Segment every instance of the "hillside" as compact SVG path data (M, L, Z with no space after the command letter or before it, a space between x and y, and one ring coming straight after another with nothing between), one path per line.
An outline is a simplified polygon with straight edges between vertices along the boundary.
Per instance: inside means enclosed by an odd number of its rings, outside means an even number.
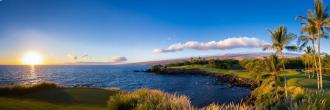
M172 59L163 60L151 61L140 62L130 63L127 64L131 65L149 65L164 64L168 64L178 62L186 61L191 59L192 58L199 58L208 60L211 59L235 59L239 60L246 59L257 59L265 57L270 55L272 53L234 53L236 54L231 54L217 55L209 56L191 57L184 58ZM285 53L284 55L288 57L297 57L301 54L291 53Z

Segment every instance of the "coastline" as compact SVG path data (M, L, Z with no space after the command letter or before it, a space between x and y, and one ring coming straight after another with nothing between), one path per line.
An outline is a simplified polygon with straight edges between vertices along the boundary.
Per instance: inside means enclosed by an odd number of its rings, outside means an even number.
M174 68L165 68L158 71L153 71L150 69L148 69L142 72L146 72L158 74L185 74L198 75L213 76L218 78L222 80L221 81L225 82L231 85L232 86L242 87L246 87L252 90L253 90L258 87L259 87L262 82L261 81L257 81L246 78L242 78L234 75L222 73L217 73L215 74L207 71L196 69L192 69ZM134 72L138 72L140 71L136 71Z
M262 81L258 80L258 81L246 78L244 78L234 75L222 73L214 73L203 70L196 69L178 68L162 68L162 69L155 71L151 69L149 69L142 71L135 70L134 72L145 72L157 74L173 74L171 75L180 74L185 74L196 75L213 76L228 84L232 87L232 86L249 88L252 91L257 88L262 84ZM243 98L242 97L242 102L248 104L254 104L256 98L250 93L249 95Z

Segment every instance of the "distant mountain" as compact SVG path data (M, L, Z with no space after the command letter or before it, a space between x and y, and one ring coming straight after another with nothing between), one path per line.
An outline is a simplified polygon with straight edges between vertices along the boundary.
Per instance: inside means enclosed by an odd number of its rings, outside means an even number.
M150 65L163 64L167 64L179 62L191 60L189 59L194 58L200 58L208 60L211 59L235 59L239 60L246 59L258 59L266 57L270 55L272 53L237 53L235 54L229 54L219 55L209 56L191 57L186 58L170 59L166 60L150 61L143 62L127 63L130 65ZM291 53L285 53L284 55L288 57L297 57L301 54Z

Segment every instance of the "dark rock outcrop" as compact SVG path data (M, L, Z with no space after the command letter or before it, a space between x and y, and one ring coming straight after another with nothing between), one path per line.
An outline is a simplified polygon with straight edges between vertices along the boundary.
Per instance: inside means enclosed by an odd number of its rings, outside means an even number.
M211 73L203 70L193 69L189 69L171 68L163 68L157 71L153 71L150 69L143 71L145 72L149 72L157 74L186 74L199 75L203 75L214 76L220 79L220 80L229 84L232 86L245 87L252 89L254 89L258 87L261 83L261 81L248 79L246 78L242 78L231 74L217 73Z

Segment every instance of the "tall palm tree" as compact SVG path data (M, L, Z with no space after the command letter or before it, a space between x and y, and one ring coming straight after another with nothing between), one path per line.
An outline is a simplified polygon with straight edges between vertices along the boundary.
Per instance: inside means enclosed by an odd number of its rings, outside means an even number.
M325 29L326 29L330 30L330 21L329 17L327 13L327 8L323 6L323 4L322 0L315 0L314 3L314 10L308 10L308 13L311 14L307 17L306 17L310 24L312 24L316 30L316 32L318 43L318 62L319 76L320 88L318 89L323 89L323 82L322 71L321 54L320 50L321 48L321 37L324 36Z
M267 69L271 74L271 75L273 78L274 90L277 98L278 98L277 89L279 81L278 78L278 74L280 73L281 69L281 63L278 58L276 54L272 54L267 58L265 58L265 62L264 63Z
M310 72L307 70L310 70L310 67L311 63L310 65L311 61L312 51L312 47L311 46L307 46L305 50L303 51L306 53L302 56L304 56L305 64L305 71L306 69L305 74L308 72L308 76L310 79ZM313 72L313 76L314 76L314 72ZM313 71L313 68L312 70Z
M307 17L302 16L298 16L297 19L302 21L302 27L301 32L305 35L300 36L298 40L298 45L300 45L300 50L301 50L306 47L309 43L309 41L311 41L312 49L312 55L313 59L312 62L314 63L312 73L313 71L313 77L318 68L317 66L318 66L316 58L315 48L315 44L316 36L315 36L317 32L314 21L311 19L309 19L313 17L313 15L312 11L308 10L307 15ZM319 89L320 87L320 80L318 72L317 73L317 83Z
M267 50L272 49L270 50L275 50L275 54L277 54L281 55L282 59L282 62L283 68L281 69L285 70L285 59L283 54L283 50L285 49L290 51L293 50L297 50L297 46L290 46L288 45L290 41L292 41L296 36L295 34L289 33L288 33L286 28L283 26L281 26L279 27L273 31L270 31L270 36L272 40L272 44L268 44L264 46L263 50ZM287 91L287 87L286 74L285 76L285 84L284 82L285 88L285 92L286 96L288 95Z

